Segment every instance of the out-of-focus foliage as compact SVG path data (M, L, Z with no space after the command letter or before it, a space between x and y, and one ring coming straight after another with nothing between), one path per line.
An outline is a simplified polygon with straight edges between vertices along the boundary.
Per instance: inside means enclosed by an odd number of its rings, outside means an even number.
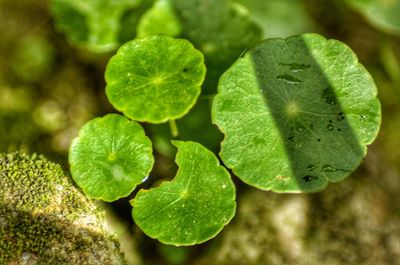
M312 31L314 27L306 9L305 1L299 0L244 0L234 0L247 8L251 18L262 28L263 34L263 38L285 37L293 35L300 34Z
M379 29L395 34L400 35L400 0L347 0L350 6L352 6L356 11L361 13L371 24Z
M118 37L124 27L131 28L131 38L134 38L134 25L124 24L125 21L129 22L129 19L125 20L124 17L130 16L130 13L140 10L137 5L140 5L141 0L76 0L51 0L51 11L54 17L57 27L60 31L65 33L70 42L79 46L83 46L90 51L101 53L111 51L118 47L119 41Z

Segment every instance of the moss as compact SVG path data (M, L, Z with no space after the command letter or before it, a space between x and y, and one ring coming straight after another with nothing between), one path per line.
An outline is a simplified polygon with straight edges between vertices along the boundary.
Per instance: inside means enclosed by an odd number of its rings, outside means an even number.
M100 206L89 200L75 188L69 178L65 177L60 166L50 162L40 156L15 153L11 154L0 154L0 264L125 264L119 249L119 245L108 229L104 212Z

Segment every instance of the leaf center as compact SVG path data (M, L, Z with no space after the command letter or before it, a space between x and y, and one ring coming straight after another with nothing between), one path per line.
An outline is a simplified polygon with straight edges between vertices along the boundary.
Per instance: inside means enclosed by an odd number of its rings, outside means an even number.
M286 108L286 113L289 115L287 116L293 117L297 115L300 111L300 109L297 103L293 101L289 102Z

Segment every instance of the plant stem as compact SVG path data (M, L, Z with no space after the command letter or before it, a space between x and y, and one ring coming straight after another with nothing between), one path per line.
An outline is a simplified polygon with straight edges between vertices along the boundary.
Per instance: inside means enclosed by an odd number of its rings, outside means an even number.
M179 131L175 120L169 120L169 124L171 133L173 137L174 138L175 138L179 136Z

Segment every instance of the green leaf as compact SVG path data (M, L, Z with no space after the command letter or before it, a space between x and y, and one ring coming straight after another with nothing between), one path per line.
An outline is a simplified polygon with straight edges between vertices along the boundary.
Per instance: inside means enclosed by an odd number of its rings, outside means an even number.
M180 22L177 17L169 0L159 0L154 3L153 7L148 10L141 18L137 26L138 37L141 38L151 35L159 34L163 34L168 35L174 37L178 36L181 32L181 27Z
M201 243L215 236L232 218L235 212L235 187L226 169L219 165L219 161L214 154L198 143L190 142L174 141L173 143L178 149L176 160L179 170L174 180L162 183L159 187L148 190L141 190L131 202L133 206L132 215L137 225L149 236L158 239L161 243L176 245L191 245Z
M399 18L400 10L400 1L396 0L347 0L347 3L357 11L361 13L370 23L379 29L387 32L399 35L400 33L400 16Z
M118 35L121 29L121 21L125 13L139 5L140 0L115 0L111 1L107 0L52 0L50 8L55 20L56 26L60 31L65 33L69 41L80 46L83 46L90 51L101 53L112 51L119 45L118 40Z
M253 46L261 39L261 30L250 18L248 11L242 6L228 0L158 0L154 5L142 18L138 25L138 31L143 36L150 34L166 34L174 36L180 36L187 39L193 43L195 47L204 53L208 70L203 93L213 94L215 90L218 78L240 55L244 50Z
M218 125L225 135L220 155L225 164L240 178L248 184L262 189L280 192L309 192L322 190L329 182L337 182L348 176L361 162L366 153L366 145L372 143L379 131L381 111L375 85L370 75L358 61L354 53L344 44L335 40L327 40L318 34L307 34L284 39L273 39L267 40L240 58L221 78L219 84L219 92L213 103L213 122Z
M135 120L156 123L161 123L171 119L179 118L186 114L195 103L200 93L206 70L204 63L203 55L186 40L160 35L134 40L124 44L110 60L106 70L105 77L107 82L106 93L109 100L114 107L128 117Z
M144 132L142 128L138 123L131 121L120 115L114 114L109 114L103 117L94 119L85 124L81 129L78 138L74 139L70 147L69 160L71 173L74 180L89 198L98 199L110 202L129 195L137 185L143 181L148 175L153 165L153 160L151 142Z
M305 4L303 0L270 0L266 1L254 0L235 0L239 3L246 7L250 12L251 17L262 29L264 38L280 37L284 37L302 33L309 32L313 28L311 19L305 7Z

